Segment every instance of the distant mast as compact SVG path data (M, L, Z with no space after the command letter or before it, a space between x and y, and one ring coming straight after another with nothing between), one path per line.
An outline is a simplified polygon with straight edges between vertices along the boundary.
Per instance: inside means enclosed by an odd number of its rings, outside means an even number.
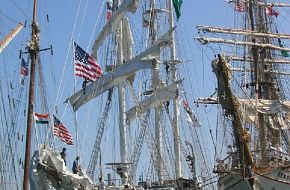
M160 122L161 115L160 108L162 107L156 107L155 110L155 132L156 152L156 160L156 164L155 164L158 180L161 185L162 181L162 165L161 158L162 160L161 147L161 142L162 144L161 138L162 136ZM150 19L149 34L151 42L151 46L152 45L156 42L157 37L156 32L157 34L156 19L156 15L155 8L156 10L155 3L156 5L155 0L151 0L150 3ZM159 67L157 62L155 62L152 71L151 69L152 77L152 81L153 91L158 91L160 88L160 84L159 71Z
M31 26L32 30L31 35L31 41L28 47L28 49L31 59L30 77L29 90L28 109L27 122L26 143L25 155L24 172L23 186L23 190L28 190L29 188L29 171L30 163L29 165L30 160L31 144L31 133L33 121L32 122L33 112L34 91L35 70L35 67L37 60L39 49L39 29L36 23L36 5L37 1L35 0L34 0L33 11L33 20Z
M181 163L180 144L180 131L178 123L179 119L179 114L178 99L173 99L173 110L174 108L173 114L174 112L173 119L173 125L174 141L175 161L175 167L176 177L177 179L181 177L182 173L181 168ZM171 33L171 38L172 40L170 48L171 48L171 61L175 62L176 58L176 52L175 39L174 32ZM170 29L174 28L173 10L172 5L172 0L168 0L169 10L170 14L169 15L169 19ZM170 66L172 77L172 81L173 83L177 81L176 65L174 63Z
M126 132L125 113L125 83L121 83L118 85L119 105L119 123L120 143L120 154L122 164L127 162L127 157L126 159L127 153L127 147ZM119 65L123 64L124 57L123 50L123 19L121 19L117 30L119 30L117 36L117 48L118 46L117 53L117 65ZM118 7L122 4L122 0L115 0L114 2L114 6L112 7ZM122 184L126 184L128 180L122 179Z

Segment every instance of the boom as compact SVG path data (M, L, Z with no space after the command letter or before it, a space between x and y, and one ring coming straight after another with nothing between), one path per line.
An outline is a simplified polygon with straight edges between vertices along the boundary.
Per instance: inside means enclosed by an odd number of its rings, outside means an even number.
M0 41L0 55L1 53L11 41L20 31L24 26L22 23L19 23L15 28L11 30L9 34L5 37L4 38L4 39Z

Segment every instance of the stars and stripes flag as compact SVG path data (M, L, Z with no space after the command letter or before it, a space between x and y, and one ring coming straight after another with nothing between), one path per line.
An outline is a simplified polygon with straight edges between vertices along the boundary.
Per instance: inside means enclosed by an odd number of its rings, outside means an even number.
M26 62L25 61L22 57L21 61L21 65L20 74L22 76L27 76L29 72L28 71L28 63Z
M62 141L69 145L73 145L73 141L72 137L70 133L62 122L55 116L53 116L54 118L54 124L53 131L53 135L59 137L61 141Z
M75 66L75 75L83 78L90 81L95 81L101 76L102 72L101 68L100 67L97 63L96 60L83 50L80 46L75 43L74 42L75 50L75 56L74 60Z
M236 2L235 9L236 11L241 12L245 12L246 10L246 3L244 2L238 2L237 4Z

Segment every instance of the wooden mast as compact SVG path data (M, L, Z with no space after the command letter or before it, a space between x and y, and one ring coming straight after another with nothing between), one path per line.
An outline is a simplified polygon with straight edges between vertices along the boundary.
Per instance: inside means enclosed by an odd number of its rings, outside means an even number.
M250 136L243 126L242 121L242 115L239 101L235 96L231 88L230 79L230 72L225 59L220 55L218 55L218 59L214 60L216 67L214 70L218 81L218 85L220 89L218 93L219 93L220 102L222 106L225 110L226 115L231 115L233 119L232 123L234 127L233 128L234 134L236 141L239 154L243 165L250 165L253 169L255 166L252 156L249 144L250 140Z
M32 128L33 120L32 122L33 112L34 91L35 70L35 66L37 62L37 58L39 49L39 31L38 27L36 23L36 4L37 2L38 1L34 0L33 9L33 20L31 25L32 29L31 36L31 42L28 47L28 49L31 59L30 76L29 91L28 110L27 121L26 144L25 155L24 174L23 185L23 190L28 190L29 188L29 171L30 163L29 165L30 160L31 144L31 138Z

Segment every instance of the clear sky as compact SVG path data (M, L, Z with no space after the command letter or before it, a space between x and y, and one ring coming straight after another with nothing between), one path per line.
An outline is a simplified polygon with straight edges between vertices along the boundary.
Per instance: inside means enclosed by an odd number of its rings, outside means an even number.
M71 40L72 36L84 49L90 51L94 39L96 35L93 31L96 21L102 15L101 11L102 0L80 0L76 1L52 0L40 0L38 3L38 20L41 30L41 47L46 48L51 44L53 47L54 56L50 56L49 52L42 52L41 56L44 67L44 74L47 81L49 97L49 105L51 109L55 103L59 112L58 114L63 120L71 131L74 132L74 123L71 109L66 107L63 103L73 89L73 73L72 60ZM214 92L215 84L215 78L211 71L211 61L214 57L221 49L209 46L202 46L192 38L198 35L195 25L202 25L225 26L230 27L236 25L239 18L237 13L234 14L233 6L222 0L205 0L201 1L189 0L183 0L180 20L177 24L178 30L177 34L178 44L178 55L181 60L188 60L180 69L184 74L183 78L187 84L188 97L190 104L198 114L203 125L200 132L203 133L205 143L209 145L209 155L213 158L213 154L212 142L210 139L209 130L215 127L214 121L216 120L215 116L211 117L206 116L206 112L214 112L213 106L203 107L201 111L192 103L196 98L201 97L208 96ZM32 0L10 0L10 1L0 1L0 37L3 38L11 28L15 26L17 22L27 22L26 28L16 37L3 53L0 57L0 64L3 62L16 71L19 67L19 61L18 56L20 47L23 51L26 42L30 37L30 30L29 25L32 15ZM79 127L80 133L79 140L84 143L80 144L81 150L82 162L87 166L90 151L94 141L97 123L95 119L90 121L89 126L86 126L86 119L81 118L78 124L83 127ZM287 32L289 26L282 25L289 20L288 13L284 8L277 20L277 22L283 26L279 29L283 32ZM68 162L72 162L76 153L75 148L70 147L68 150ZM86 110L80 108L79 118L87 115ZM96 117L96 112L102 112L99 108L93 112L91 117ZM111 137L107 137L104 143L112 143ZM117 125L113 120L109 125ZM101 99L105 101L106 95ZM61 149L62 145L56 147ZM55 78L51 78L54 74ZM5 75L0 78L6 77Z

